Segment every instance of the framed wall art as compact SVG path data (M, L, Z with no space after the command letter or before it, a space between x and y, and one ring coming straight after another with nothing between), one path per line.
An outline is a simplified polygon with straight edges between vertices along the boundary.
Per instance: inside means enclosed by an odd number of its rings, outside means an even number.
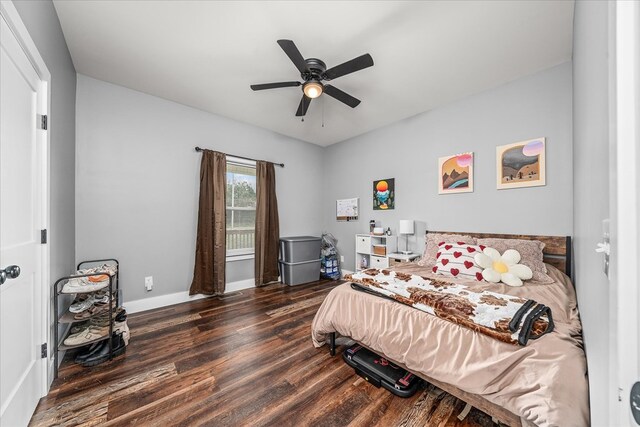
M438 190L439 194L447 194L473 192L473 166L474 158L472 152L463 153L439 158L438 163Z
M540 186L546 185L545 166L545 158L546 138L543 137L496 147L496 159L497 189L503 189Z
M359 198L352 198L348 199L338 199L336 202L336 221L354 221L358 220Z
M395 187L394 178L388 178L390 179L377 180L373 182L373 210L393 210L395 207Z

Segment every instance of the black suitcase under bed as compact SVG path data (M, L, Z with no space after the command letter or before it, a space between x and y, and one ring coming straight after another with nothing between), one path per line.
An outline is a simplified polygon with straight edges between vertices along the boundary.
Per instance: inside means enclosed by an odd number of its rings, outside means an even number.
M411 397L418 389L422 380L418 377L358 344L354 344L343 351L343 358L346 363L354 368L355 372L369 382L377 387L381 386L396 395L403 397Z

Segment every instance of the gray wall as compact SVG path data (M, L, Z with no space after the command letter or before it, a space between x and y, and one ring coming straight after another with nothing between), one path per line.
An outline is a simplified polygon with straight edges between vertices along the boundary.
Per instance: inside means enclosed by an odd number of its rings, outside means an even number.
M324 198L323 211L325 228L339 240L338 246L345 258L345 269L354 270L354 234L368 231L369 219L375 219L384 227L390 227L396 235L399 219L416 219L416 235L410 238L410 249L422 253L425 229L438 230L563 235L572 234L573 177L572 166L572 64L568 62L552 68L344 142L329 146L325 154ZM547 138L546 163L546 186L519 189L497 190L495 166L496 146L543 136ZM437 195L437 158L472 150L475 154L475 189L473 193ZM371 196L373 179L395 178L396 194L396 210L373 212ZM335 222L335 199L360 196L360 219L356 222Z
M51 75L51 109L49 113L50 157L50 223L49 234L51 270L51 280L70 274L73 270L75 257L75 111L76 73L53 4L50 0L44 1L16 1L14 4L31 36Z
M322 231L321 201L318 195L322 193L322 148L248 125L115 85L79 75L77 89L77 119L76 258L115 257L121 261L124 300L128 301L188 290L192 278L196 233L200 155L194 151L194 146L209 147L223 152L285 163L287 167L276 169L281 235L318 234ZM253 261L228 262L228 282L253 278ZM144 276L154 276L154 290L148 294L144 288Z
M604 1L577 1L575 7L574 23L573 120L574 144L574 224L575 280L582 322L589 372L592 425L597 426L609 425L609 406L617 391L610 389L607 367L615 361L609 361L609 288L607 279L602 270L603 255L595 253L596 244L602 241L602 220L609 217L609 125L608 118L609 109L608 39L608 4Z

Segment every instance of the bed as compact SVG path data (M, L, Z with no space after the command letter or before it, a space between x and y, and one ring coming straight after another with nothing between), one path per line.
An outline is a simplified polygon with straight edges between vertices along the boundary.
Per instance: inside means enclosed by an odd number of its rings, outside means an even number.
M452 278L446 280L514 296L534 299L552 308L555 325L554 331L524 346L519 346L502 342L405 305L356 290L347 283L338 286L328 295L319 309L312 324L312 338L315 346L320 347L327 343L335 352L335 334L350 338L402 366L422 378L510 426L589 426L588 387L585 355L583 350L581 327L574 288L567 273L571 271L571 242L569 237L508 235L477 233L447 233L481 238L499 238L537 240L545 242L544 259L552 284L527 283L522 287L514 288L501 284L471 283ZM394 266L394 270L443 280L443 276L435 276L429 269L416 263L406 263Z

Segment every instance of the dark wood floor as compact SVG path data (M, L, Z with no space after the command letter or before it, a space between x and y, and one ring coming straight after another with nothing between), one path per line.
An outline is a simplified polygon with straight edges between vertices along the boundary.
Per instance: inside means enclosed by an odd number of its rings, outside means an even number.
M233 426L237 425L412 426L492 426L491 417L474 409L462 422L456 417L464 409L464 403L429 384L410 399L398 398L382 388L376 388L355 375L339 356L331 358L327 348L315 349L311 343L310 326L315 313L327 293L335 286L335 282L318 282L294 287L275 285L130 315L131 341L125 354L108 363L92 368L82 368L71 361L71 354L66 358L48 396L41 400L31 422L32 426L111 425L146 425L159 426L192 425Z

